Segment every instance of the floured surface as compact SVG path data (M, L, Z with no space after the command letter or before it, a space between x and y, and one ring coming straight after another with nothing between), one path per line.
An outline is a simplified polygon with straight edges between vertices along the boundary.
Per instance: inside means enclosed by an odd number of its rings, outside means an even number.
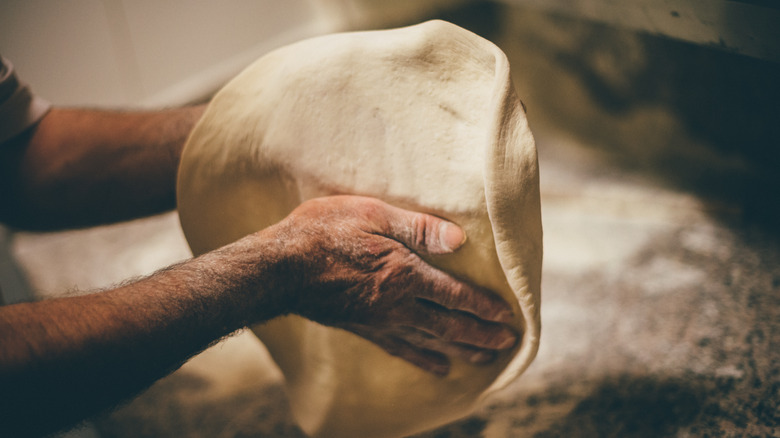
M470 240L454 255L430 258L433 264L484 287L495 290L516 308L516 328L524 333L521 346L486 367L454 362L449 377L441 378L428 374L349 333L324 327L297 317L280 318L254 328L285 376L293 410L305 431L324 436L398 436L430 428L464 415L500 375L499 386L515 378L533 359L538 344L541 237L538 179L535 148L522 108L512 89L507 61L499 49L477 36L446 22L432 22L392 31L332 35L299 43L269 54L242 73L215 97L184 150L179 179L179 208L184 232L196 255L278 222L304 199L341 193L375 196L398 206L437 214L462 225Z
M616 113L591 101L586 82L576 80L570 59L601 68L599 80L621 80L627 77L603 66L605 48L623 47L634 37L649 41L657 52L619 57L634 72L636 55L647 61L662 59L676 63L682 73L675 82L662 75L654 80L665 85L659 95L698 103L695 113L722 126L717 109L755 115L760 104L751 110L739 105L756 104L756 97L744 89L761 90L761 97L779 94L756 83L755 75L739 75L745 80L729 81L724 76L710 97L719 103L703 106L700 91L711 87L712 82L689 81L703 71L727 71L747 60L683 46L670 40L593 28L597 35L583 35L584 24L547 17L522 7L516 13L523 22L511 22L510 10L498 9L499 25L487 20L481 10L495 10L493 3L479 3L478 9L464 12L463 25L497 31L487 34L511 57L516 87L527 105L539 148L545 231L544 308L545 331L537 358L525 374L470 416L415 438L466 438L636 436L780 436L778 384L780 312L780 250L775 243L777 226L768 233L752 232L721 217L703 198L668 177L682 152L692 157L675 171L690 177L701 176L701 169L712 169L711 148L702 148L676 107L660 106L657 100L638 100L630 113ZM244 342L237 348L214 347L222 357L197 376L187 366L159 382L141 396L97 423L101 438L255 437L264 436L303 438L289 412L289 403L279 380L265 387L264 353L250 356ZM14 249L34 284L62 292L73 286L75 272L84 277L86 289L112 271L118 281L138 274L130 263L150 251L172 252L165 264L180 260L183 249L168 243L169 235L179 236L179 226L165 219L168 235L156 225L119 224L105 244L102 230L50 235L15 234ZM644 163L649 153L666 159L663 171L642 179L634 166L620 166L627 153ZM214 388L237 368L252 368L255 376L238 373L246 386L231 394ZM729 130L755 134L756 120L770 121L770 113L761 118L733 118ZM600 132L597 141L558 132L573 126ZM735 181L732 173L713 170L716 181ZM767 198L774 185L763 184L752 192ZM698 187L709 194L718 185L707 179ZM741 209L742 203L727 202L725 213ZM640 86L653 77L644 74L634 77ZM642 62L652 72L667 65ZM97 244L111 250L95 251ZM732 164L734 156L723 155Z

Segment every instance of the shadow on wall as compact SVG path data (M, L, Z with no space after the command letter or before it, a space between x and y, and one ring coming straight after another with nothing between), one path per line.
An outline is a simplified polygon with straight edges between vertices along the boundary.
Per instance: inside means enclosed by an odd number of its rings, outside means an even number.
M470 5L440 16L492 40L506 52L512 65L516 85L529 110L529 118L538 136L551 132L572 136L605 156L609 163L623 169L693 193L708 201L714 213L730 219L736 218L777 235L780 218L780 137L780 65L715 49L625 30L519 7L511 7L485 2Z

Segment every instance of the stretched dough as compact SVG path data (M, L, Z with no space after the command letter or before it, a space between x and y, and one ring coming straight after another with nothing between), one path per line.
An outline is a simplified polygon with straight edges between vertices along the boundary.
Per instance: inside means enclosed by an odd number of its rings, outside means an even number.
M462 225L470 240L455 254L428 258L429 262L457 276L499 292L517 310L515 324L523 333L521 345L485 367L454 360L449 377L439 378L387 354L362 338L294 316L278 318L253 328L283 372L294 413L304 431L312 435L339 437L390 437L406 435L432 428L467 414L481 396L512 381L530 364L538 349L542 236L536 150L523 108L512 87L506 56L493 44L448 22L433 21L396 30L335 34L300 42L270 53L250 66L217 94L193 132L183 152L178 183L179 211L184 232L195 255L206 252L281 220L302 201L319 196L348 193L378 197L397 206L436 214Z

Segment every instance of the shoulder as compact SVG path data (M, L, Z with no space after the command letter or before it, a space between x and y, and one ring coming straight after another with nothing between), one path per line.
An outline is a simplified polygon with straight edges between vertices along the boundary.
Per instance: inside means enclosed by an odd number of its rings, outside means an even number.
M33 94L29 87L18 79L12 63L0 55L0 144L1 144L21 133L39 121L50 108L50 103Z

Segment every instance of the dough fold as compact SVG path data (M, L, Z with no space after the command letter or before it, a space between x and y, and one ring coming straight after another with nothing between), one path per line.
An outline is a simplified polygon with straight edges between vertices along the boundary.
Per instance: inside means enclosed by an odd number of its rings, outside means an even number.
M284 375L293 411L303 430L313 436L344 437L398 437L430 429L468 414L482 396L511 382L527 368L537 352L540 332L540 285L542 254L542 234L536 148L521 104L514 91L506 57L495 45L470 32L446 22L434 21L392 30L335 34L303 41L269 53L242 72L216 95L191 135L182 155L178 184L178 200L182 228L195 255L207 252L279 221L304 200L334 194L354 194L378 197L393 205L437 215L463 226L469 241L455 254L425 258L432 264L459 277L499 292L516 310L515 327L523 333L520 345L487 366L476 366L454 359L450 375L443 379L420 370L350 333L322 326L295 316L282 317L252 328L264 343Z

